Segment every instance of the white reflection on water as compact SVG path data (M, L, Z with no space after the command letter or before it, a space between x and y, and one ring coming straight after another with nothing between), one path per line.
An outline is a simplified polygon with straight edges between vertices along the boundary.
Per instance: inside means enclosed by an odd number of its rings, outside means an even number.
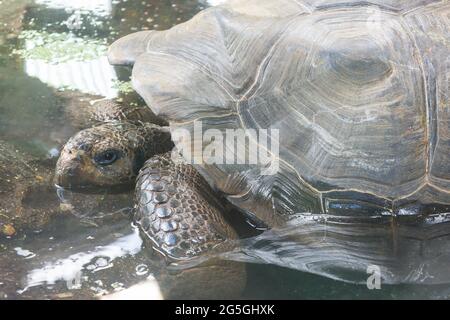
M401 216L397 217L399 223L392 226L392 218L380 216L340 217L322 214L323 221L313 220L307 215L299 215L294 218L282 229L267 231L256 237L243 240L235 251L222 254L224 258L243 262L269 264L307 272L351 283L365 283L367 276L367 266L377 265L381 271L382 282L388 284L408 283L413 284L450 284L449 266L450 262L450 222L441 217L450 217L448 214L432 215L411 221L400 220ZM430 222L431 217L435 218L434 223Z
M30 259L35 257L36 255L32 252L26 249L24 249L20 247L17 247L13 249L16 251L17 255L24 257L26 259Z
M117 76L114 69L109 63L106 56L101 57L90 61L70 61L57 64L53 64L40 59L26 59L25 66L26 73L30 76L37 78L48 85L56 88L69 87L85 93L97 94L109 98L114 98L118 96L118 90L114 88L114 84L117 80Z
M208 5L213 6L217 6L225 3L230 0L207 0L205 1Z
M59 259L53 262L48 262L41 268L31 270L27 275L25 288L19 293L22 293L32 287L44 284L51 285L61 280L71 283L78 277L83 270L85 270L90 263L96 264L98 260L102 259L110 263L98 265L100 269L110 265L114 259L128 255L135 255L141 250L142 240L137 229L133 229L133 233L119 238L108 245L94 247L94 249L84 252L79 252L72 254L65 258Z
M111 0L36 0L36 3L39 4L45 5L51 8L64 9L69 9L86 10L91 12L97 15L110 15L112 11L112 5Z

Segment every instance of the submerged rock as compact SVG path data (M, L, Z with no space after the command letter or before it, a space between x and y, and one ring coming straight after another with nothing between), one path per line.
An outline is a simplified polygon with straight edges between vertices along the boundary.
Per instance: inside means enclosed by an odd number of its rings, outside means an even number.
M44 161L40 161L19 150L9 143L0 140L0 233L5 236L11 236L23 229L31 229L36 230L42 228L59 211L59 200L52 185L52 168L46 165Z

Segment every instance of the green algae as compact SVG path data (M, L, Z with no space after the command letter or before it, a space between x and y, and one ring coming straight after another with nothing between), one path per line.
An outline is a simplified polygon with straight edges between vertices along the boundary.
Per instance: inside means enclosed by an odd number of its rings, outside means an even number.
M72 61L88 61L93 60L105 55L108 47L106 41L78 37L70 33L48 33L44 31L26 30L19 33L19 39L23 39L25 43L23 48L14 50L13 54L18 55L25 59L36 59L43 60L49 63L57 64Z
M116 80L115 82L114 80L113 88L119 91L120 93L125 94L133 93L134 91L133 87L132 86L131 81L124 81Z

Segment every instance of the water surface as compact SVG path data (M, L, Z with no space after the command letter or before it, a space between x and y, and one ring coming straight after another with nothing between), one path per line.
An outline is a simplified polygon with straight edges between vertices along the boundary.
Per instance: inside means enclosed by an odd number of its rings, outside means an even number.
M80 1L50 0L1 0L0 6L0 139L41 162L44 167L53 167L61 145L79 129L74 120L78 111L92 101L105 98L124 100L128 103L143 104L129 85L130 69L110 67L105 56L108 45L120 37L138 30L163 30L187 20L202 9L222 1L173 0L102 0ZM317 299L362 298L450 298L448 226L432 222L446 222L449 216L441 214L410 220L393 235L390 218L370 214L357 223L322 216L300 215L284 230L259 234L244 225L242 234L246 237L235 251L224 254L222 258L243 262L247 270L247 284L244 291L229 298ZM0 298L15 299L49 298L58 299L96 298L125 289L143 281L152 280L161 261L156 261L128 219L133 200L132 191L119 195L104 194L79 195L68 192L59 193L57 209L66 212L53 218L48 224L0 238ZM366 269L371 264L380 266L383 277L381 290L369 290L365 283L368 276ZM0 181L1 189L15 182ZM30 205L38 205L39 199L31 198ZM54 204L45 201L43 208Z

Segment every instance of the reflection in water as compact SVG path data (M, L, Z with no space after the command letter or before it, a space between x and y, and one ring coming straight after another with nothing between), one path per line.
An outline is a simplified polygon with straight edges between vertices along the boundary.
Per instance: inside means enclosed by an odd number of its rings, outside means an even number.
M24 39L23 49L14 51L25 59L25 73L31 77L35 77L44 83L57 89L67 87L73 90L79 90L80 92L100 95L109 98L114 98L118 96L118 91L113 87L117 77L114 68L109 63L106 57L107 46L104 42L78 37L69 33L53 34L45 32L29 31L25 31L20 34L19 38Z
M168 28L189 18L201 9L201 5L197 0L169 1L154 0L142 1L67 1L37 0L35 6L17 5L17 23L13 34L8 28L8 37L15 35L7 43L3 43L3 34L0 34L0 64L3 71L0 75L0 133L2 138L23 146L27 151L45 160L49 149L54 156L58 154L56 143L63 143L67 137L73 134L71 121L67 116L66 103L80 108L91 100L106 97L117 97L120 93L115 80L128 81L129 71L122 68L115 69L109 65L105 56L107 45L122 35L143 29L158 28ZM56 298L81 297L88 298L134 285L138 281L151 277L155 269L145 253L140 252L142 241L127 219L113 218L124 208L128 208L127 201L133 198L126 194L112 198L103 195L91 196L85 202L74 196L61 204L61 211L69 211L84 218L75 220L66 216L58 218L66 222L52 222L36 231L9 238L1 237L0 242L0 298ZM86 284L79 290L66 287L65 282L75 282L80 271ZM66 87L77 89L76 93L55 91ZM0 24L10 16L0 14ZM94 97L83 93L96 93ZM0 5L0 12L4 4L4 0ZM93 219L84 221L85 216Z
M223 4L229 0L205 0L206 3L211 6L217 6Z
M17 247L13 249L16 251L17 255L22 256L26 259L30 259L35 257L36 255L32 252L28 250L24 249L20 247Z
M113 87L117 77L114 69L108 62L106 55L106 46L98 42L75 36L71 34L60 34L60 38L55 34L50 34L34 32L27 32L34 37L26 37L23 52L28 55L33 52L37 52L34 57L25 59L25 71L29 76L38 78L44 83L55 88L69 87L85 93L96 94L109 98L114 98L118 96L118 91ZM40 0L36 3L55 9L64 9L67 13L74 9L86 11L95 15L111 15L112 9L111 0L78 0L74 1L60 0ZM70 29L80 30L83 26L82 16L77 16L80 21L73 21L73 14L66 21L60 22ZM95 57L96 53L101 53L101 56ZM85 57L88 52L92 57ZM52 39L56 35L59 39ZM51 55L55 56L52 60Z
M35 0L36 4L41 4L51 8L70 10L70 9L91 11L93 13L97 15L107 15L111 14L112 8L112 0Z
M66 257L59 259L54 262L46 262L44 266L40 268L31 270L26 277L26 285L22 292L31 287L48 284L54 284L61 279L67 283L73 283L80 274L84 271L94 272L112 267L112 261L117 258L137 254L141 249L142 241L136 228L131 234L121 237L109 244L105 245L97 245L92 243L93 248L88 251L78 252L72 254Z
M109 98L116 98L118 95L118 90L114 88L117 78L114 68L109 64L105 55L100 58L88 61L72 61L56 64L52 64L43 60L31 59L27 59L25 63L25 69L27 74L32 77L36 77L43 82L55 88L67 87L78 90L85 93L97 94Z
M309 288L305 283L310 276L297 271L305 271L353 283L363 283L358 288L364 292L366 297L372 297L365 286L368 265L377 264L382 270L383 283L403 283L450 284L448 266L450 261L449 234L449 215L433 215L420 219L413 215L394 226L392 217L371 216L345 219L341 217L298 215L286 228L264 232L258 236L242 240L237 250L221 255L227 259L252 263L267 264L258 279L258 272L249 272L250 290L263 299L278 290L276 298L284 298L289 294L295 298L309 297L314 294L319 298L328 294L332 298L345 296L355 297L355 288L323 278L314 278ZM151 287L155 285L151 278L154 269L141 246L142 242L136 230L131 228L128 219L120 223L112 221L105 225L81 226L81 220L65 222L74 226L63 228L53 223L43 232L27 234L25 238L1 239L0 274L6 278L0 280L0 297L16 297L19 289L21 298L50 297L55 293L67 294L67 287L58 288L57 283L64 282L75 283L80 272L89 292L84 297L90 297L133 285L144 279ZM45 150L58 155L53 141L62 140L53 138L68 121L62 109L68 102L79 99L68 99L62 104L52 88L71 87L80 91L115 98L118 94L113 82L118 79L128 81L128 70L115 69L109 65L101 48L97 56L79 58L80 47L73 46L59 52L49 50L58 57L55 61L48 57L48 49L43 57L39 58L43 51L37 50L22 59L2 53L8 51L2 47L0 82L0 132L2 136L26 141L36 147L45 142L52 141ZM19 9L24 11L24 30L72 37L81 44L81 50L86 43L103 45L132 32L147 29L166 29L188 19L206 5L219 5L226 0L148 0L144 1L76 0L36 0L37 6ZM113 205L112 201L94 198L89 202L85 201L79 211L77 199L66 196L64 203L77 216L102 216L101 212L113 212L104 209L101 200ZM25 38L18 42L19 49L33 50L40 47L34 40ZM133 292L142 297L142 286L137 286ZM117 204L117 211L127 206ZM294 293L288 293L288 283ZM448 284L443 291L448 296ZM270 278L269 268L275 271ZM72 20L80 17L79 24ZM380 296L389 294L382 291ZM409 291L403 295L409 297Z
M450 214L436 214L422 218L416 217L399 220L393 226L391 217L376 216L358 217L299 215L291 220L286 228L278 230L270 230L256 237L244 240L234 252L226 253L224 257L239 261L271 264L316 274L347 282L365 284L368 276L368 267L375 265L381 269L382 282L388 284L408 283L421 284L450 284L449 266L450 262Z

